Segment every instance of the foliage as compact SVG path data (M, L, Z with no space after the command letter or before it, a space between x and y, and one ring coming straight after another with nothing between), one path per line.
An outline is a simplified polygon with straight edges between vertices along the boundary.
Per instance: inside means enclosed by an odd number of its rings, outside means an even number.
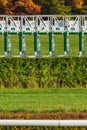
M40 6L35 4L32 0L14 0L16 1L12 0L5 0L3 1L1 0L0 4L1 10L0 9L0 14L9 14L7 15L12 14L39 14L40 12Z
M65 2L66 1L62 0L57 1L59 0L54 0L53 3L53 7L52 12L55 14L62 14L60 15L70 14L71 8L70 6L65 6Z
M87 6L86 8L87 4L87 1L85 0L49 0L51 1L47 0L0 0L0 14L10 14L8 15L13 14L64 14L62 15L69 14L87 14L87 8L86 10Z
M1 129L2 130L86 130L87 128L87 127L44 127L46 126L42 127L37 127L39 126L35 127L36 126L32 127L20 127L12 126L14 127L10 126L1 127L3 126L0 127Z
M70 12L71 7L67 6L65 6L65 1L63 0L49 0L51 1L47 0L34 0L34 2L39 4L40 6L41 4L41 14L59 14L64 15L65 14L69 14Z
M7 13L11 14L11 11L9 10L10 2L12 1L8 0L0 0L0 14L9 14Z
M13 6L13 10L14 14L39 14L40 12L40 6L35 4L34 4L32 0L24 0L26 1L22 0L16 0L15 2L14 0ZM15 6L14 7L14 5L15 5Z
M87 87L87 72L86 74L87 68L87 58L85 57L64 57L56 57L51 58L14 58L0 58L0 87L4 86L5 87L21 87L25 88L30 87L51 87L64 87L68 86L69 87L73 87L80 86ZM16 67L15 65L16 63Z
M53 0L55 1L49 0L51 1L47 0L34 0L35 3L41 5L41 14L61 14L59 15L64 14L62 15L69 14L86 14L86 10L84 11L85 6L87 5L87 1L85 0ZM47 7L49 8L46 8Z
M84 0L73 0L73 7L79 9L81 9L84 2L82 1Z

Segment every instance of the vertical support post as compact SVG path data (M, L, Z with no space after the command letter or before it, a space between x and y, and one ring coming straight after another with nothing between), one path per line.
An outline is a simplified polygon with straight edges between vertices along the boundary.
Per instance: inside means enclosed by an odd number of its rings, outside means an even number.
M79 56L83 56L84 54L84 33L83 29L84 25L83 27L84 23L83 19L84 18L80 17L79 22Z
M4 34L4 48L5 56L8 56L8 32L5 31Z
M19 46L20 56L24 55L22 53L22 37L23 33L21 32L19 32Z
M39 36L37 31L35 32L34 33L34 48L35 56L38 57L40 56L40 41Z
M9 32L4 32L4 48L5 56L11 56L11 47L10 34L7 33Z
M55 44L54 39L54 35L52 31L50 31L49 34L49 48L50 56L54 56L55 54L54 49L55 51Z
M68 56L69 52L69 34L68 29L69 23L69 19L66 15L64 23L64 55L67 56Z
M79 33L79 55L82 56L84 55L84 34L81 30Z
M8 34L8 54L10 57L11 53L11 43L10 38L10 34Z
M11 48L10 35L8 33L8 17L6 16L5 26L4 39L4 48L5 56L10 56L11 54Z
M40 57L40 38L38 37L40 37L38 33L38 18L37 16L35 22L35 26L34 39L34 49L35 57Z
M37 56L37 32L34 32L34 48L35 56Z
M19 32L19 46L20 56L23 57L25 56L25 49L26 45L25 44L23 32Z
M53 17L49 17L49 48L50 56L54 56L55 54L54 49L55 51L55 47L54 36L52 27L53 25Z
M68 56L69 52L69 34L66 30L64 33L64 55L67 56Z
M26 47L25 43L23 31L22 29L23 21L22 17L21 16L20 26L19 39L19 48L20 56L23 57L25 56L25 45Z

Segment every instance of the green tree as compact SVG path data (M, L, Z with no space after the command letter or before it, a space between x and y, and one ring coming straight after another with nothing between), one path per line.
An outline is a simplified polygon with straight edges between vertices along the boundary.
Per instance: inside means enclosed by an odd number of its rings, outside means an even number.
M53 7L56 13L58 14L65 15L66 14L70 14L71 10L71 6L66 6L65 4L65 0L54 0L53 3L54 7Z
M70 6L65 6L65 0L34 0L34 2L41 5L41 14L62 14L60 15L70 14L71 8Z
M52 10L51 10L53 5L52 0L33 0L35 3L40 5L41 7L41 13L39 14L52 14L53 13Z
M84 1L82 9L82 14L86 15L87 13L87 0L84 0Z

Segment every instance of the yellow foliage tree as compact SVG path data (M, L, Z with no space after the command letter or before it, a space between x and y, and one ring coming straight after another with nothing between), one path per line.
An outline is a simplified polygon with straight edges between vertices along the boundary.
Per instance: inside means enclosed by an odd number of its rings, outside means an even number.
M5 6L6 6L6 5L8 2L8 0L0 0L0 5Z
M9 15L12 14L11 9L12 2L11 4L11 2L13 1L9 0L0 0L0 14L6 14L4 15L9 14Z

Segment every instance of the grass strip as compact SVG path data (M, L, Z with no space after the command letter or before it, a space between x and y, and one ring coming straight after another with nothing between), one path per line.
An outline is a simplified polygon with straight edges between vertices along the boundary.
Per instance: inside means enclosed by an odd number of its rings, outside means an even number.
M68 88L54 89L50 89L47 88L43 89L0 89L0 112L87 112L87 88Z

